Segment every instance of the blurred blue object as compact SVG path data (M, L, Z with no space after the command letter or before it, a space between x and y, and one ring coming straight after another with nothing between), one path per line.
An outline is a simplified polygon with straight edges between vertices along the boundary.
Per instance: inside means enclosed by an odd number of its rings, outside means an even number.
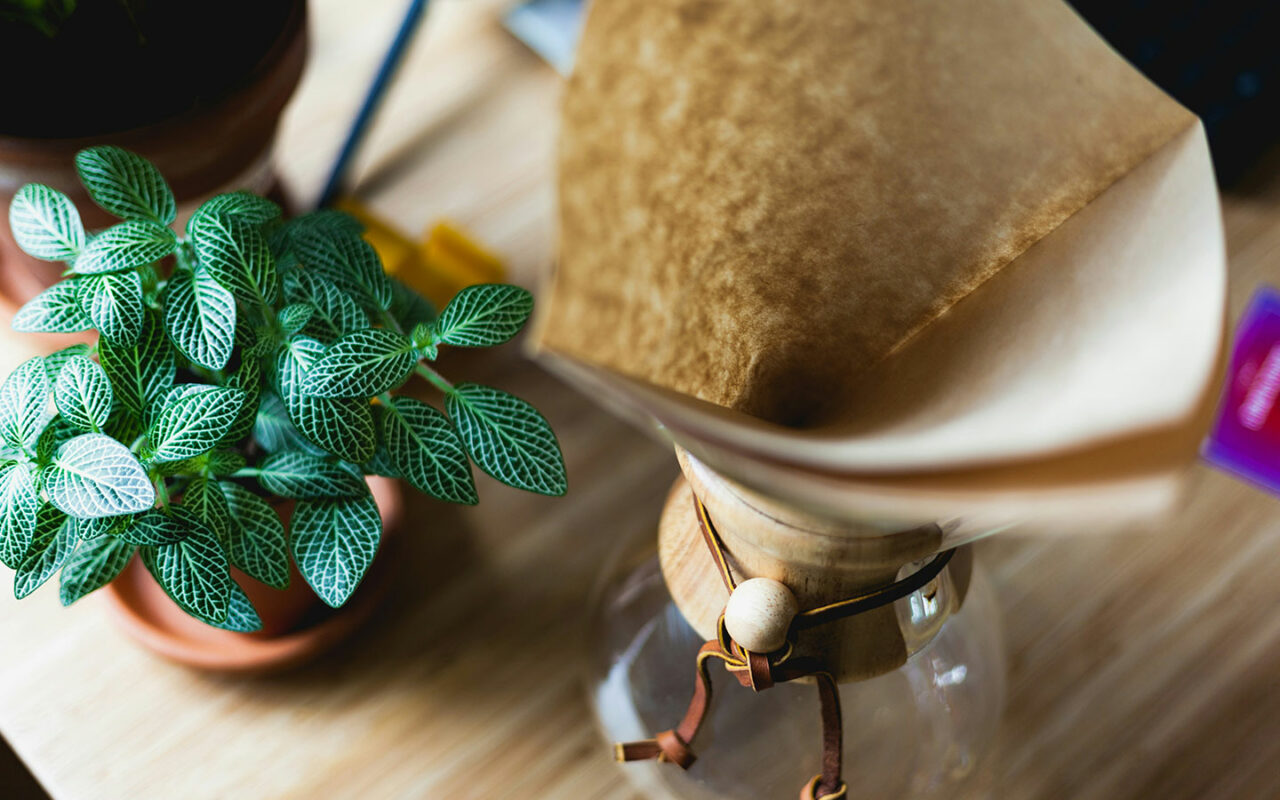
M407 10L383 59L330 172L317 204L318 209L332 206L341 191L351 163L402 60L404 54L412 40L427 9L428 0L410 0Z
M563 75L567 76L572 70L576 48L581 31L585 0L529 0L511 9L505 17L504 23L508 30Z

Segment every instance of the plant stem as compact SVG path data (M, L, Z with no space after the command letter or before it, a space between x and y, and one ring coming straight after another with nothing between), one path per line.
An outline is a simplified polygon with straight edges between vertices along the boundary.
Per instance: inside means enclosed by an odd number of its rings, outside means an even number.
M389 327L399 334L404 335L404 331L402 327L390 312L386 310L379 309L380 318L385 326Z
M417 374L424 378L447 395L454 394L454 388L452 384L435 370L424 363L420 362L414 367Z
M283 327L275 314L265 302L261 301L258 305L249 305L256 318L255 322L259 332L264 332L271 337L272 341L277 344L285 342L287 338Z

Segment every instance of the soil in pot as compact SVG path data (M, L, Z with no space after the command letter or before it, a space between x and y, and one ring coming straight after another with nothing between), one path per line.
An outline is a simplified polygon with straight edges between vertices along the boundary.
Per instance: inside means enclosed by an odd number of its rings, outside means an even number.
M266 586L233 569L231 573L250 598L263 621L263 631L247 634L228 632L209 626L187 615L164 592L136 557L117 579L103 590L114 619L129 636L166 658L191 667L228 673L261 674L292 668L318 656L355 631L373 613L387 586L399 538L394 533L403 519L403 500L399 484L389 478L369 477L370 487L383 519L384 535L377 557L355 594L342 609L330 609L314 594L293 566L290 585L285 591ZM292 504L278 506L287 528Z

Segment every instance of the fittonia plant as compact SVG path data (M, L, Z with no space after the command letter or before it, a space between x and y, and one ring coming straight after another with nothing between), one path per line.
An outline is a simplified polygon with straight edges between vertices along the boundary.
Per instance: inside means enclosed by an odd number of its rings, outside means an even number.
M16 570L15 593L22 598L61 570L61 599L66 605L113 580L135 553L179 607L209 624L242 632L260 627L258 615L228 571L233 564L255 579L280 588L288 583L290 554L309 585L331 606L343 605L359 583L380 544L381 519L363 476L400 476L428 495L464 505L478 502L470 463L510 486L553 496L566 492L566 477L558 443L543 417L528 403L490 386L449 382L430 365L441 346L484 347L504 343L519 331L532 310L532 297L520 287L496 284L468 287L437 316L429 304L386 274L353 218L327 210L284 221L274 203L243 191L219 195L200 206L177 236L175 198L154 166L128 151L102 146L79 152L75 165L94 202L124 221L96 234L86 233L69 198L43 185L26 185L11 202L10 223L19 246L37 258L67 263L66 277L23 306L12 322L17 331L69 333L97 329L97 345L78 345L24 363L0 386L0 561ZM395 392L416 374L444 393L444 410ZM289 534L264 495L296 499Z

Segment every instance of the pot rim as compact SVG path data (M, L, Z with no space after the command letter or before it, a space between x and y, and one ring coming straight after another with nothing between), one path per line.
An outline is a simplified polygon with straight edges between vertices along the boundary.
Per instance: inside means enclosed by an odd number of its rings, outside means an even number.
M301 629L270 637L220 630L212 626L199 637L187 636L138 609L130 599L131 591L120 589L119 577L97 592L112 618L129 637L161 656L182 665L227 674L270 674L297 667L335 646L352 634L371 617L390 589L398 560L394 553L396 533L404 522L404 487L397 480L369 475L369 481L384 521L382 541L378 554L349 602L317 622ZM163 595L164 591L152 578L135 554L121 576L133 569L141 569L156 591Z
M210 628L203 638L182 636L137 610L115 581L103 588L101 602L116 623L132 638L150 650L174 662L199 669L231 674L264 674L283 671L302 664L345 639L367 620L381 601L388 588L387 559L376 559L361 586L349 603L314 625L277 636L263 637ZM135 555L126 569L143 568ZM155 584L156 591L163 593L159 585Z

